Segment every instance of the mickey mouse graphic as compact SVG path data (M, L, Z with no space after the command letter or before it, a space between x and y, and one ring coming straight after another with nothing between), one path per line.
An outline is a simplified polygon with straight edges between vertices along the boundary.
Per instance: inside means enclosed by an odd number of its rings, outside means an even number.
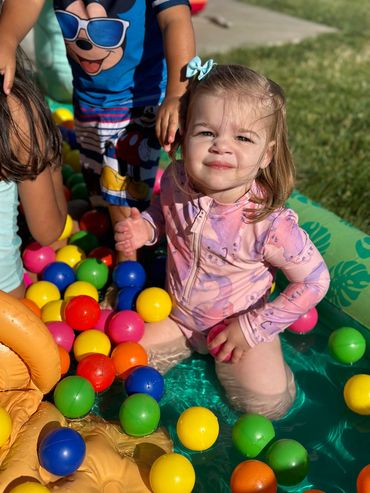
M55 14L59 23L65 42L68 56L81 66L82 70L91 76L95 76L105 70L109 69L118 64L124 55L126 40L126 33L130 26L129 22L118 17L117 14L127 11L134 5L135 0L123 0L119 2L108 0L56 0L54 4Z

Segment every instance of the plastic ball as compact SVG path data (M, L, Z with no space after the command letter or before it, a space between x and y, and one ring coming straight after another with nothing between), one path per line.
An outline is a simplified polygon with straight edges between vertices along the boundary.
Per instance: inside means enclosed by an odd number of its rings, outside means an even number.
M74 201L74 199L79 199L88 200L89 196L88 188L87 187L86 183L76 183L71 189L71 197Z
M51 333L56 344L65 348L67 352L70 352L73 346L73 343L75 339L75 334L73 330L66 322L62 321L53 321L46 323L46 325L50 333Z
M63 124L65 121L69 121L74 119L73 113L67 108L60 107L53 111L52 116L53 119L56 124L59 125Z
M146 275L145 271L143 267L139 262L127 260L119 263L116 265L112 273L113 281L118 288L131 287L142 289L145 284L146 280Z
M8 492L11 493L50 493L50 490L42 484L31 481L26 481L13 488Z
M99 246L90 251L88 255L89 258L95 258L105 263L109 269L113 268L116 262L116 257L115 252L111 249L107 247L103 246Z
M144 334L144 322L141 316L137 313L131 310L124 310L116 313L112 316L109 322L107 334L113 343L117 344L129 341L139 342Z
M100 315L98 320L93 328L100 331L105 332L107 332L109 322L112 317L116 312L113 310L109 308L104 308L100 310Z
M40 318L41 318L41 310L34 301L31 300L26 298L22 298L21 300L20 298L21 303L28 308L36 315Z
M118 311L125 310L134 310L136 306L136 301L137 297L141 291L139 288L133 287L124 287L119 290L117 295L116 302L116 308Z
M44 323L55 321L62 321L63 317L65 301L61 300L54 300L56 301L51 301L44 305L41 310L41 318Z
M82 261L81 261L76 270L76 274L77 280L82 281L88 282L94 286L99 290L103 288L107 284L109 274L109 270L105 263L100 260L93 258L88 258Z
M65 224L63 230L58 238L58 240L63 240L68 238L71 236L73 229L73 222L72 217L68 214L67 213Z
M119 409L119 421L124 432L131 436L139 437L148 435L154 432L158 426L160 418L160 408L158 402L152 397L146 394L137 393L130 396L124 400Z
M60 293L57 287L53 284L47 281L37 281L31 285L27 288L25 298L29 299L35 303L40 309L49 302L61 299L60 298Z
M65 156L65 162L71 166L75 172L79 172L81 171L80 158L80 154L78 150L76 149L71 149Z
M39 445L38 454L40 465L50 473L59 476L68 476L77 470L84 460L86 452L86 446L81 434L71 428L65 427L61 427L46 434L41 440Z
M141 366L132 370L125 381L125 389L128 395L139 393L147 394L154 398L155 400L160 401L164 393L164 378L157 370L149 366Z
M155 287L151 287L143 290L138 296L136 302L136 310L141 315L145 322L157 322L163 320L168 317L172 309L172 302L168 293L163 289Z
M150 470L149 481L153 493L192 493L195 483L195 474L194 467L188 459L182 455L177 453L168 453L160 456L153 464Z
M95 286L87 282L83 281L76 281L69 285L66 290L64 296L65 301L68 301L72 298L76 296L84 295L88 296L92 298L96 301L99 301L99 295L98 291Z
M61 171L64 184L65 183L67 183L69 177L73 175L75 172L73 168L68 164L63 164ZM66 151L66 152L70 150L70 146L65 142L63 142L63 152Z
M64 262L57 261L50 264L43 270L42 275L42 280L48 281L56 285L60 292L64 292L65 289L76 280L76 275L74 269L68 264Z
M70 325L73 329L81 331L85 330L92 329L99 319L100 313L100 307L98 302L92 297L85 295L79 295L72 298L66 303L64 311L64 318L68 325Z
M164 170L160 168L158 168L155 178L155 180L153 188L153 194L159 195L160 193L160 184L162 176L163 176Z
M330 353L336 360L342 363L349 364L355 363L365 354L366 348L366 342L365 338L361 333L361 332L351 327L342 327L332 332L329 338L328 344Z
M105 355L96 353L97 354L91 354L80 360L77 366L76 374L87 379L92 385L96 393L97 392L102 392L111 386L115 378L115 369L112 359Z
M124 342L117 345L113 350L111 356L115 367L116 373L118 377L123 379L127 377L132 370L136 367L141 366L146 366L148 363L148 356L144 348L140 344L136 342L131 341L129 342Z
M75 245L67 245L57 250L56 255L56 261L67 263L70 267L74 268L81 260L85 259L85 254L83 250Z
M36 242L31 242L24 250L22 256L23 263L25 268L31 272L38 274L42 272L44 268L55 260L56 254L53 248L49 246L43 246Z
M80 333L76 338L74 342L73 349L74 355L77 361L79 361L88 355L97 353L109 356L111 348L111 343L107 335L99 330L90 329Z
M87 254L98 246L99 242L97 237L94 234L87 231L78 231L72 235L69 240L69 245L74 245L82 250Z
M345 402L349 409L358 414L363 415L370 415L370 375L366 374L358 374L351 377L346 383L344 387L344 398Z
M209 0L190 0L191 10L191 15L196 15L203 11L207 5L208 1Z
M219 434L219 425L218 420L214 413L205 407L192 407L185 410L180 416L178 420L176 429L178 437L182 444L188 449L196 451L202 451L211 447L217 439Z
M64 416L71 419L76 418L81 418L90 412L95 400L95 392L90 382L86 379L76 375L68 376L63 379L56 385L53 396L55 405Z
M314 329L317 323L318 319L318 315L317 311L315 307L313 307L305 314L288 327L289 331L299 334L304 334L309 332Z
M306 450L298 441L291 439L282 439L273 443L266 452L266 462L273 470L279 484L290 486L300 483L307 475L309 464L309 458Z
M267 418L259 414L249 413L240 417L234 425L232 429L232 442L239 452L249 458L256 458L263 450L275 437L275 431L271 421Z
M25 271L23 275L23 280L26 288L28 288L34 281L31 277L27 271Z
M369 464L364 467L361 470L358 476L356 481L357 493L368 493L370 490L370 464Z
M76 172L74 173L66 179L66 184L68 188L72 188L75 184L85 182L83 174L80 172Z
M101 210L93 209L86 212L80 219L79 223L81 230L86 230L94 234L99 238L107 234L110 229L111 225L110 218L108 213Z
M70 366L70 358L69 354L64 347L58 345L58 349L60 361L61 369L61 375L63 376L68 373Z
M74 220L79 221L80 217L88 210L91 208L90 204L88 200L80 199L70 199L67 205L68 211L68 212Z
M7 442L11 434L12 428L12 421L10 416L8 412L5 408L1 407L0 408L0 448Z
M277 493L277 483L275 475L272 469L266 464L258 460L248 460L237 465L233 472L230 480L231 492L234 493Z
M212 327L207 336L207 344L208 344L221 332L225 329L226 325L226 324L222 322ZM214 356L215 356L219 353L222 348L223 344L220 345L210 350L209 349L210 354ZM232 356L232 352L230 352L223 358L223 362L228 362L231 360Z

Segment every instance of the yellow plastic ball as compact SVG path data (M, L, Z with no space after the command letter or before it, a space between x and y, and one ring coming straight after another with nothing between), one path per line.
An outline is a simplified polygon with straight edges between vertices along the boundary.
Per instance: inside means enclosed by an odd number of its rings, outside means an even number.
M273 282L270 289L270 294L271 294L275 291L276 287L276 283L274 282Z
M109 338L106 334L101 331L92 329L81 332L77 337L76 336L73 346L74 355L77 361L79 361L87 355L96 353L105 355L109 356L111 348L111 343Z
M70 151L65 154L65 163L70 165L73 168L75 172L79 172L81 171L80 158L80 154L79 150L75 149L71 149Z
M189 460L181 454L175 453L168 453L160 456L152 465L149 478L151 488L153 493L192 493L195 483L195 472L193 466Z
M51 301L46 304L42 307L41 314L41 318L44 323L56 321L63 321L63 315L65 302L62 300L54 300L56 301Z
M145 322L157 322L165 319L170 313L172 309L172 302L168 293L163 289L155 287L151 287L143 290L137 298L136 305L136 309Z
M370 375L366 374L358 374L351 377L346 383L344 387L344 399L348 407L354 412L361 415L370 415Z
M10 436L12 429L12 422L11 418L9 414L5 408L0 407L0 448L6 443Z
M60 300L60 294L59 290L56 285L48 281L37 281L28 287L25 296L28 299L32 301L41 309L48 303L52 301Z
M9 493L50 493L50 490L46 487L39 483L27 481L27 482L21 484L10 490Z
M72 233L73 227L73 222L72 217L68 214L67 213L65 225L63 230L60 236L59 236L58 240L63 240L70 237Z
M65 159L67 155L71 150L71 148L69 144L65 141L63 141L62 146L63 163L64 161L65 163Z
M91 297L97 301L99 301L99 296L98 291L96 287L90 283L85 281L76 281L69 285L66 290L64 294L64 300L67 301L76 296L82 295L86 295Z
M80 261L85 259L86 255L82 249L75 245L67 245L57 250L56 255L56 261L67 263L70 267L74 268Z
M59 125L67 121L70 121L74 119L74 115L68 108L64 108L60 107L62 108L57 108L52 114L53 119L56 124Z
M219 434L219 425L218 420L214 413L205 407L191 407L184 411L180 416L177 422L177 427L176 429L178 437L182 444L188 449L196 451L202 451L211 447L217 439Z

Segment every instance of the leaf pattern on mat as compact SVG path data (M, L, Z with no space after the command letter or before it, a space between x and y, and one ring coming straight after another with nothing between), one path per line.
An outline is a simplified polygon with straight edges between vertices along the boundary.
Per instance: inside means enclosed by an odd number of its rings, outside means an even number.
M312 241L323 256L326 253L330 246L331 242L331 238L332 236L329 230L318 222L311 221L313 222L306 222L302 224L303 229L308 233Z
M353 301L355 301L361 293L370 283L370 275L366 268L366 266L355 261L343 261L334 266L330 269L331 285L327 296L330 301L334 303L339 307L346 307L351 305Z
M360 258L366 259L370 257L370 236L366 236L360 240L357 241L355 246L356 250L357 253Z

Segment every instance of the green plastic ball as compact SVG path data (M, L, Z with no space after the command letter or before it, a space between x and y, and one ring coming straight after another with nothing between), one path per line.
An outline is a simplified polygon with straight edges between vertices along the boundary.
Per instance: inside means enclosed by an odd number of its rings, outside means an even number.
M119 418L123 431L129 435L139 437L151 434L157 429L160 417L160 408L158 402L148 394L138 393L130 396L122 403L119 412Z
M333 358L342 363L349 364L357 362L364 354L366 350L366 341L363 335L358 330L351 327L342 327L332 332L328 340L329 351Z
M309 464L309 458L306 450L298 441L291 439L281 439L272 444L267 451L266 456L266 462L273 470L279 484L289 486L295 485L301 482L307 475Z
M232 440L235 447L244 455L249 458L256 458L262 451L271 441L275 436L275 430L270 420L262 415L250 413L240 417L234 425L232 429Z
M69 240L69 244L72 244L77 246L80 248L87 254L94 249L99 246L99 242L97 236L89 232L84 230L80 230L72 235Z
M103 288L106 284L108 280L109 273L109 269L105 263L98 259L94 258L89 258L80 262L76 270L76 277L78 281L83 281L88 282L94 286L99 290Z
M76 183L71 189L71 198L72 200L79 199L88 200L89 198L89 194L86 183Z
M80 172L75 172L69 176L66 180L66 186L70 189L72 189L73 186L80 183L85 183L84 177L82 173Z
M68 376L60 381L57 385L54 391L54 404L63 415L68 418L81 418L90 412L95 400L95 392L91 383L83 377L77 376Z
M63 180L63 181L66 185L68 179L75 173L74 169L68 164L63 164L61 171Z

